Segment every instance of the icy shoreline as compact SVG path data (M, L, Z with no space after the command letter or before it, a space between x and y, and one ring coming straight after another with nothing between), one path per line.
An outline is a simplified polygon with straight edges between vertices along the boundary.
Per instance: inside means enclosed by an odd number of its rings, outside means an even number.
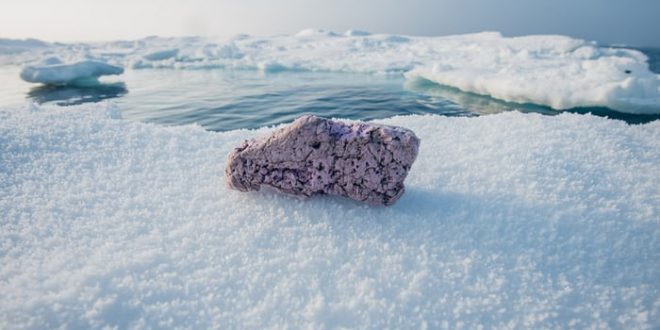
M36 44L31 51L24 51L29 44L0 40L0 63L25 64L45 56L57 56L67 63L88 59L93 59L134 69L157 68L201 69L218 68L260 70L267 72L287 70L329 71L392 74L405 74L410 79L424 79L463 90L512 102L546 105L558 110L589 106L603 106L622 112L645 114L660 114L660 76L650 71L646 56L636 50L602 47L595 43L563 36L543 35L519 37L504 37L496 32L440 37L421 37L366 33L361 31L348 31L344 34L310 29L296 34L267 37L240 35L228 38L189 37L181 38L165 38L151 37L138 40L88 44Z
M71 328L129 327L262 328L266 327L325 328L338 327L383 328L419 327L442 328L584 328L595 327L657 329L660 310L658 257L660 178L660 121L638 126L588 115L564 114L550 117L533 114L509 113L473 118L426 116L395 117L380 122L412 128L424 142L406 183L408 192L393 208L375 208L337 198L315 198L307 202L268 193L242 194L225 189L222 169L227 152L238 142L269 130L212 133L195 126L169 127L115 120L117 109L101 104L78 107L0 109L0 286L0 328L50 328L65 325Z

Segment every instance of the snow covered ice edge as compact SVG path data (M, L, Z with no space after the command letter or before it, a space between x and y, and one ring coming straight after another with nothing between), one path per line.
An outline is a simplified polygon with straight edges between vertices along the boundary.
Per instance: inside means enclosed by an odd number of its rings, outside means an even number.
M660 310L658 256L660 181L660 122L635 125L588 115L564 114L550 117L533 114L510 113L472 118L429 116L395 117L378 122L412 128L424 142L406 183L409 192L391 208L369 207L343 199L318 197L306 202L270 193L236 193L224 188L223 167L226 154L236 143L271 129L214 133L195 126L167 127L117 120L117 108L99 104L76 107L38 107L0 110L0 296L0 328L102 328L211 327L234 328L295 327L331 328L335 327L528 328L657 328Z
M48 58L46 62L39 65L29 65L22 68L20 75L21 79L28 82L37 83L42 83L48 85L94 86L99 84L98 78L107 75L118 75L124 72L124 68L97 61L87 60L69 64L63 64L56 58Z
M20 44L10 40L0 44L0 54L6 59L2 62L25 63L40 59L39 53L59 56L68 63L92 59L133 68L175 68L188 69L217 68L262 70L268 72L287 70L334 71L395 74L404 74L410 79L424 79L463 90L511 102L539 104L562 110L580 107L601 106L622 112L642 114L660 114L660 75L650 72L646 56L636 50L602 47L595 43L563 36L545 35L518 37L503 37L500 33L494 32L438 37L420 37L369 33L362 31L347 31L345 35L323 30L308 29L295 34L266 37L239 35L228 38L191 37L179 38L165 38L151 37L134 41L121 41L104 43L44 45L40 43ZM31 51L20 51L32 44Z

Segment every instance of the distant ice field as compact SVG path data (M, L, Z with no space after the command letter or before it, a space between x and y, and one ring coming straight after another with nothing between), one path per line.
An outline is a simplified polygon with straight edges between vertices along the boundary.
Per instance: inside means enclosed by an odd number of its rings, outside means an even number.
M367 74L385 79L405 77L407 86L434 85L440 89L493 99L509 108L536 108L544 112L561 111L606 113L611 112L652 116L660 116L660 75L653 71L657 50L647 49L642 52L630 49L602 46L595 43L563 36L546 36L505 37L495 32L439 37L422 37L376 34L359 31L349 31L343 34L311 29L296 34L266 37L240 35L224 38L204 38L200 37L170 38L151 37L134 41L121 41L104 43L52 44L35 41L0 40L0 63L11 65L25 65L29 69L26 75L37 80L76 82L90 72L108 72L99 67L96 71L88 70L58 71L51 63L69 63L99 61L137 71L158 69L193 70L221 70L225 72L248 71L272 77L278 73L311 72L324 76L330 73ZM102 97L126 94L133 91L133 83L120 77L118 81L129 83L122 86L105 86ZM189 94L187 83L204 77L190 73L187 80L178 80L180 97ZM39 89L36 94L47 99L55 94L66 94L72 91L56 91ZM98 94L92 88L79 92L92 101ZM209 88L218 85L219 80L206 81ZM231 74L235 77L252 79L249 74ZM650 117L640 117L629 122L649 121ZM170 105L170 109L184 107L179 103ZM233 90L242 89L239 81ZM347 82L354 79L346 75ZM480 111L466 110L475 114Z

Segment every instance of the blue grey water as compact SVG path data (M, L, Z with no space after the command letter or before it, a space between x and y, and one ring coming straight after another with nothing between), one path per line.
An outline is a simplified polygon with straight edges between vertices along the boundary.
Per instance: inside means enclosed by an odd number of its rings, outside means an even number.
M552 116L561 113L547 107L530 104L514 104L441 86L430 82L409 82L399 75L380 75L316 72L290 72L266 73L257 71L212 69L208 70L179 70L165 69L127 70L125 74L94 87L38 86L30 85L19 80L17 67L0 67L0 78L6 83L0 94L0 105L23 102L27 99L42 104L72 105L111 99L121 107L123 118L167 125L176 125L196 123L210 130L223 131L244 128L255 128L289 122L303 114L313 114L326 117L368 120L411 114L435 114L447 116L476 116L511 111L536 112ZM660 119L660 115L636 115L620 113L604 108L579 108L568 111L579 113L591 113L636 124ZM642 48L648 57L651 70L660 72L660 49Z

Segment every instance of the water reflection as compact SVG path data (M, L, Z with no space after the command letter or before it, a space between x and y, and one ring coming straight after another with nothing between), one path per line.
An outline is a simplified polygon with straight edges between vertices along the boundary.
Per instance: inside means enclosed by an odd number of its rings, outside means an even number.
M40 86L32 88L27 95L28 98L40 104L47 103L51 103L61 106L75 105L92 102L96 102L107 99L119 97L129 93L124 82L116 83L103 83L92 86Z
M551 115L560 113L550 108L533 104L521 104L508 102L477 94L464 92L456 88L440 85L434 82L421 78L406 81L404 85L405 89L413 92L450 101L453 105L477 114L482 115L492 114L515 110L523 112L533 112L547 114Z

